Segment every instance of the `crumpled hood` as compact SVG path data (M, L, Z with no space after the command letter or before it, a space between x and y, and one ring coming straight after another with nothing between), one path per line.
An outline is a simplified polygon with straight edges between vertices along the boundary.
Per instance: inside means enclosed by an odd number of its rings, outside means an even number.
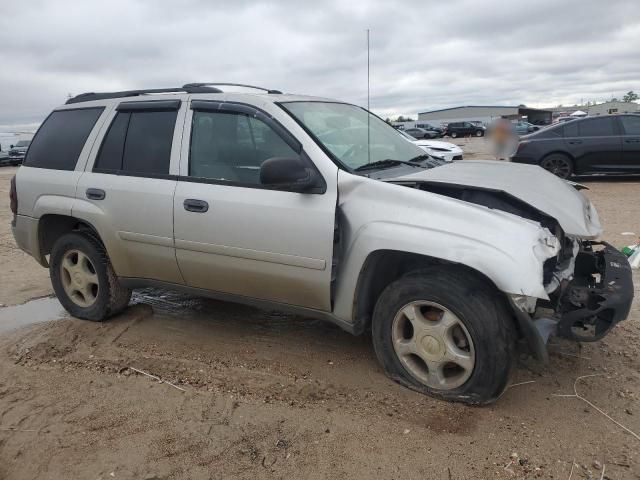
M598 237L602 231L596 210L586 197L566 182L538 166L486 160L456 162L391 179L389 181L442 183L453 185L461 185L496 191L502 191L525 202L540 211L556 219L566 234L589 239Z

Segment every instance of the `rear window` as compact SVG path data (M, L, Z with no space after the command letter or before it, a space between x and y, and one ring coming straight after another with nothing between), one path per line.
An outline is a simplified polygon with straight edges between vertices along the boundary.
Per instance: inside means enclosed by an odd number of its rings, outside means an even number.
M104 108L91 108L55 111L50 114L40 127L31 143L24 162L25 166L61 170L74 170L79 156L88 137Z

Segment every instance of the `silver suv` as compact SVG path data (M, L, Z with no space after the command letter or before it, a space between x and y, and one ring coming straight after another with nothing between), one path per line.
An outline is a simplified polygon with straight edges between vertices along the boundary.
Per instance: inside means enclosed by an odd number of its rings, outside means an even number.
M221 84L188 84L181 88L82 94L53 111L42 123L12 184L13 233L19 246L50 271L53 288L64 307L76 317L100 322L127 308L132 288L154 286L293 312L330 321L356 335L370 330L378 359L390 377L408 387L440 398L478 404L494 401L506 387L517 347L546 360L546 341L551 333L585 342L600 339L629 314L633 291L630 268L625 258L608 244L592 241L602 233L596 211L587 198L573 186L536 166L488 161L466 161L442 165L367 110L347 103L256 88L234 93Z

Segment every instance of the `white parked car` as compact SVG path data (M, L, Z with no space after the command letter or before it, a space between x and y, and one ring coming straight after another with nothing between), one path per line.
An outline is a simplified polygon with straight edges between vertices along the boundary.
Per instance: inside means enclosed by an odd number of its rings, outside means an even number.
M376 355L390 377L412 389L445 399L481 405L496 400L505 389L519 348L546 359L546 342L551 332L578 341L597 341L628 316L634 292L630 266L621 251L595 240L601 233L597 212L588 198L564 181L537 166L491 161L466 161L443 164L397 134L392 127L360 107L333 100L268 91L259 94L225 92L213 84L189 84L179 88L81 94L54 110L42 123L10 188L13 232L18 246L48 268L56 296L74 317L101 322L127 308L133 287L160 287L328 320L354 335L370 331Z
M416 139L402 131L398 130L407 140L419 147L428 153L430 156L441 159L447 162L455 161L463 159L463 150L457 145L447 142L437 140L423 139Z

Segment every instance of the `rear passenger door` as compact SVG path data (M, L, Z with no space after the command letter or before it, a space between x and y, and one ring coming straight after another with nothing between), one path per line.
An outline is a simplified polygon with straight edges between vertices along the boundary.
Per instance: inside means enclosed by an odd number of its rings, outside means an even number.
M622 145L620 134L614 118L608 116L569 121L564 128L566 146L575 159L576 173L592 173L616 171L621 169Z
M93 149L87 167L78 184L74 214L84 218L95 226L106 246L116 273L120 276L151 279L180 284L184 283L177 264L173 242L173 197L175 190L184 112L179 99L151 101L129 101L118 104L104 128L105 132L100 144Z
M325 179L327 186L324 191L305 193L272 189L260 183L260 165L271 157L299 157L312 168L316 168L303 151L300 143L274 119L253 107L240 104L194 100L186 122L191 128L185 128L182 155L181 173L176 190L174 207L176 255L187 285L212 291L329 311L330 307L331 272L337 188L335 179Z
M619 120L622 126L623 131L622 142L622 162L625 169L631 172L636 173L640 172L640 115L630 115L626 116L620 116Z

